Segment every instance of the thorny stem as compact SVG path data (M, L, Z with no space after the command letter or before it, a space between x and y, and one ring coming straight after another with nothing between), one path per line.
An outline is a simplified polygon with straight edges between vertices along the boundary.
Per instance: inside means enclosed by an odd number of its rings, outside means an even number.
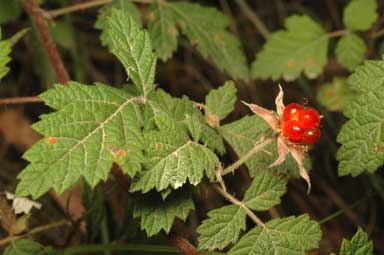
M270 35L270 33L268 29L267 29L265 25L262 21L257 15L248 5L244 0L236 0L237 5L239 6L242 11L250 20L263 37L264 39L268 39Z
M32 103L40 103L44 101L40 98L36 96L28 96L26 97L18 97L6 98L0 99L0 105L15 104Z
M261 151L265 147L271 143L274 139L273 137L265 139L265 136L262 136L256 143L254 147L242 157L239 159L233 164L223 170L222 175L225 175L229 173L233 172L244 163L257 153Z
M59 221L50 223L45 225L39 226L32 229L27 233L22 235L12 236L10 236L4 239L0 240L0 246L7 244L15 240L23 238L49 230L49 229L61 227L67 225L71 225L71 223L69 220L65 219Z
M51 19L56 18L56 17L71 13L84 10L95 7L113 2L113 0L95 0L86 2L82 3L76 4L70 6L57 9L49 11L45 11L44 14L45 17ZM149 4L153 2L153 0L133 0L132 2L142 3Z
M65 84L69 81L69 77L67 72L64 67L63 62L58 52L55 44L49 34L48 30L48 26L45 20L44 16L44 12L39 6L36 0L20 0L23 7L32 19L36 26L38 32L41 38L43 45L55 72L57 79L60 83Z
M214 184L213 186L216 191L217 191L225 198L230 202L239 206L243 208L248 216L259 226L265 228L265 225L263 221L259 218L242 202L238 200L233 196L227 192L217 184Z

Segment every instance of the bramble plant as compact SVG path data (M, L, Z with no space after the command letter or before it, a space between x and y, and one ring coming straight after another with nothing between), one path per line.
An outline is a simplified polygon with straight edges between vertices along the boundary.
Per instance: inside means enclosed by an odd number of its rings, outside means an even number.
M24 0L20 2L34 22L33 33L39 34L48 55L48 63L54 66L57 83L32 100L44 102L52 111L41 115L32 128L43 137L24 152L23 157L28 163L17 176L18 182L14 195L0 196L0 218L3 227L9 236L0 241L0 245L8 245L3 254L76 254L98 252L109 254L122 251L164 253L242 255L250 254L303 255L315 250L324 255L320 243L323 237L320 225L329 219L320 222L308 214L280 213L274 217L269 217L264 213L273 211L282 201L291 179L302 177L311 191L310 169L312 164L308 153L323 135L330 138L322 128L330 111L343 112L347 119L337 135L337 142L341 144L337 151L338 176L357 176L366 172L373 173L384 164L384 132L384 60L364 60L368 48L364 33L379 25L376 0L351 0L344 6L342 19L345 29L328 32L313 15L297 14L287 17L284 22L284 29L269 33L256 15L251 17L266 40L249 69L239 37L229 31L230 19L217 9L186 1L133 1L116 0L103 2L95 26L100 34L100 41L117 59L125 70L127 82L118 88L98 81L91 86L80 81L70 81L49 33L59 35L45 22L67 12L46 12L39 8L37 2ZM206 93L204 102L197 102L186 96L175 97L156 84L158 67L175 55L179 45L195 52L231 79ZM64 220L44 228L27 230L29 219L35 215L31 209L42 205L26 198L38 199L53 189L58 196L78 186L82 188L82 206L86 209L79 221ZM108 233L107 210L103 204L115 190L107 185L115 182L128 196L123 206L124 221L137 222L148 240L156 240L155 244L144 244L141 238L129 239L131 243L112 242ZM299 103L284 104L283 95L289 81L305 82L304 77L315 79L322 75L330 56L334 56L338 64L351 73L348 79L337 77L320 87L313 107ZM30 239L30 235L53 228L72 224L77 226L83 221L87 222L84 232L91 241L101 240L102 244L61 247L46 246ZM275 100L276 110L268 110L237 93L247 88L250 80L271 79L280 85ZM375 246L361 226L350 240L343 240L338 255L373 254ZM23 30L8 40L0 32L0 80L9 72L11 48L27 31ZM228 203L222 206L212 203L199 218L192 212L199 210L199 201L206 199L210 192L220 195ZM175 226L189 220L194 221L193 233L198 237L190 242L177 236ZM232 185L243 165L247 167L251 181L242 185L245 193L234 193ZM244 99L248 116L231 115L240 99ZM0 1L0 9L18 10L19 6L13 1ZM158 236L169 238L178 249L168 246L158 245ZM235 0L241 8L250 8L243 0ZM74 37L62 43L72 49ZM267 93L274 96L277 85ZM375 189L381 192L384 187L379 184ZM184 87L182 77L177 83ZM8 203L9 198L13 200L13 207Z

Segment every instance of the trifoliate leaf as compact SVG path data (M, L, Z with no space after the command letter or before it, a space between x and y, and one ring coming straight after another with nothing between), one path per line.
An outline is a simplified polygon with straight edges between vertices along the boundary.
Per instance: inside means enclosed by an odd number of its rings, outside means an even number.
M101 30L100 39L103 46L106 46L110 44L110 42L107 30L107 22L108 18L111 14L113 8L120 10L133 18L136 24L141 28L142 26L141 18L141 14L140 12L135 5L131 1L123 0L113 0L113 2L105 5L101 8L95 24L94 27Z
M349 33L344 36L338 41L335 52L336 54L336 61L350 71L353 71L356 67L358 65L364 60L364 56L366 51L366 46L363 40L359 36L354 33Z
M76 183L82 175L93 188L99 181L107 179L111 167L113 162L118 163L126 174L133 176L141 169L142 153L141 128L142 121L140 107L136 104L141 102L141 98L133 97L124 91L100 84L93 86L82 85L71 81L67 86L58 85L40 95L46 104L57 110L56 112L41 116L42 120L34 125L34 129L46 137L35 144L24 154L24 158L31 162L19 175L20 182L17 188L17 196L31 195L35 198L39 197L52 187L59 193L61 193Z
M348 102L348 106L345 107L344 113L350 120L342 127L337 139L342 145L338 151L337 156L339 163L338 171L340 175L349 175L356 176L360 174L365 170L373 172L384 163L384 155L383 151L384 145L383 133L384 119L384 61L366 61L364 65L357 68L353 74L348 78L348 84L352 90L359 94Z
M248 189L244 196L243 201L246 206L254 210L261 211L266 210L280 203L280 197L285 194L287 181L283 177L279 176L274 176L268 168L261 173L255 177L251 185Z
M228 255L242 255L246 254L261 255L305 255L307 251L318 247L321 236L321 231L318 223L309 219L308 215L302 215L298 217L279 218L272 220L266 224L264 228L259 226L256 227L247 233L228 253Z
M145 98L152 89L154 86L154 79L156 63L156 57L152 51L151 41L148 34L145 30L140 30L139 26L131 16L124 12L119 10L113 9L110 17L108 20L108 26L107 30L111 43L110 47L113 54L115 54L124 66L129 77Z
M360 31L365 31L369 29L377 19L378 15L376 11L377 7L377 3L376 0L351 0L347 6L345 7L343 17L343 21L345 25L348 29Z
M214 114L216 116L221 120L230 114L234 109L234 105L237 99L236 95L237 89L232 81L227 81L226 83L217 89L213 89L206 97L206 106L210 114Z
M256 59L253 63L251 73L254 78L260 78L265 79L270 78L274 80L282 78L287 81L293 80L299 77L302 71L309 78L314 78L321 74L323 67L327 61L327 51L329 38L326 33L320 25L307 16L299 16L295 15L287 18L285 22L286 29L273 33L264 46L261 52L257 54Z
M50 254L51 251L52 253L52 248L48 247L44 247L40 244L31 240L25 239L20 239L15 241L10 245L8 246L4 252L4 255L27 255L31 254L36 255L46 255Z
M234 150L239 157L243 156L253 148L262 135L266 133L269 129L265 121L255 115L251 116L246 116L239 120L223 126L219 128L219 132ZM251 176L256 176L262 171L266 170L278 157L276 142L273 142L246 162L245 163L250 172ZM299 176L299 170L296 163L293 159L290 154L285 161L281 165L267 169L270 171L276 171L296 176ZM311 169L309 159L306 162L306 169Z
M11 46L9 42L10 41L4 40L2 41L0 41L0 80L8 73L10 69L6 65L10 62L11 58L10 59L9 55L11 52ZM1 40L1 36L0 38Z
M347 84L346 79L338 77L335 77L332 82L326 83L321 85L317 94L317 98L318 102L322 105L329 111L342 111L347 105L349 101L353 98L354 94L350 89Z
M158 234L162 229L168 234L173 224L174 219L177 217L184 221L185 221L188 216L189 212L194 209L194 205L192 200L189 194L185 192L175 192L168 197L164 200L159 197L151 198L146 197L141 197L135 201L133 214L135 218L141 217L141 223L140 225L142 230L145 230L148 236L152 236Z
M22 13L22 9L20 5L19 1L15 0L0 0L0 25L17 19L20 15Z
M150 7L148 18L148 29L151 36L153 47L155 50L158 57L164 61L170 58L177 49L177 43L178 31L176 26L176 22L173 11L162 1L154 1Z
M352 241L346 240L344 238L342 245L339 255L373 255L373 245L372 241L369 240L367 235L360 227L358 230L351 240Z
M232 243L236 243L242 230L245 230L246 226L246 214L243 208L237 205L229 205L210 211L208 214L208 219L204 220L197 230L200 235L199 240L199 249L206 249L208 250L221 249L225 248L228 244Z
M196 45L197 49L204 58L210 58L220 70L225 71L235 79L248 79L248 69L245 57L243 53L240 49L240 42L236 37L227 31L227 28L229 23L228 18L216 9L207 7L203 7L197 4L184 2L176 2L174 3L163 3L163 7L168 9L173 12L175 19L183 34L188 37L189 41L194 45Z

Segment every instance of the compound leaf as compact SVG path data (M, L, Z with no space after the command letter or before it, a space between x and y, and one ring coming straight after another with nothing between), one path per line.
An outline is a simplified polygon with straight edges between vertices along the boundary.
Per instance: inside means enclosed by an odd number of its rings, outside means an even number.
M11 45L9 41L5 40L2 40L1 42L1 28L0 31L0 80L8 73L10 69L7 66L11 59L10 59L9 55L11 52Z
M345 78L335 77L332 81L328 83L322 84L317 94L317 98L318 102L324 106L328 111L343 111L347 104L354 94L349 87Z
M88 86L73 82L69 82L68 86L58 85L40 95L46 104L57 110L56 112L41 116L41 121L33 125L34 129L46 137L35 144L24 154L24 158L31 162L19 175L20 182L17 188L18 196L32 195L36 199L52 187L59 193L61 193L76 183L82 175L92 188L100 181L106 179L113 162L118 163L126 174L133 176L141 169L142 153L141 127L142 123L140 106L136 103L141 102L141 98L133 97L125 91L99 84L92 86Z
M305 255L307 251L318 247L321 236L321 231L318 223L309 219L308 215L302 215L298 217L279 218L272 220L263 227L257 226L246 234L228 253L228 255L242 255L246 254L261 255L283 255L287 254L292 255Z
M353 71L356 67L358 65L363 61L366 50L366 46L363 40L359 36L354 33L349 33L344 36L338 41L335 52L336 54L336 59L338 63L339 63L350 71Z
M153 198L146 198L141 197L135 201L133 213L134 218L141 217L141 229L146 231L147 235L150 236L156 235L158 233L163 230L168 234L173 224L174 219L177 217L185 221L188 216L189 212L194 209L194 204L188 193L182 192L177 192L171 194L164 200L159 197Z
M167 8L167 6L164 2L160 1L156 1L151 5L148 17L148 28L152 41L152 43L158 57L164 61L170 58L177 49L177 45L178 31L176 25L176 21L173 13L171 9Z
M110 47L113 54L115 54L124 66L128 75L145 98L154 87L154 81L156 62L156 57L152 51L151 41L149 35L145 30L141 30L139 26L132 17L120 10L113 9L110 17L108 20L108 26L107 30L111 43Z
M206 97L206 106L210 114L214 114L216 116L221 120L230 114L234 109L234 105L236 101L237 97L236 96L237 90L235 86L233 81L227 81L222 86L217 89L213 89Z
M384 86L384 61L366 61L364 65L357 68L353 74L348 78L348 84L352 90L359 94L349 101L348 106L344 108L344 113L350 120L342 127L337 139L342 145L338 151L337 156L339 163L338 171L340 176L350 174L355 177L360 174L365 170L373 172L384 163L384 155L382 151L384 147Z
M260 78L265 79L270 78L274 80L282 78L288 81L298 78L302 71L309 78L314 78L321 74L323 67L327 61L328 36L320 25L307 16L302 16L294 15L286 19L285 24L286 30L278 31L272 34L260 53L258 53L256 59L252 65L251 75L255 78Z
M101 30L100 39L103 46L107 46L111 43L108 34L107 30L108 24L108 18L111 14L113 8L116 9L120 10L133 18L136 24L140 27L142 27L141 18L141 14L140 12L135 5L131 1L123 0L113 0L113 2L109 4L107 4L101 8L100 9L99 14L95 23L94 27Z
M365 31L369 29L377 19L378 15L376 11L377 7L377 3L376 0L353 0L345 7L343 17L343 21L346 27L352 30Z
M358 230L351 240L352 241L346 240L344 238L342 245L339 255L373 255L373 245L372 241L369 240L367 235L360 227Z
M208 219L204 220L197 230L200 235L199 240L199 249L208 249L206 250L222 249L226 247L229 243L234 243L238 240L240 232L246 228L246 215L244 209L237 205L229 205L210 211L208 214Z
M285 194L286 190L286 186L287 182L283 177L279 176L274 176L271 171L267 169L255 177L251 185L248 189L244 196L243 201L246 206L254 210L261 211L266 210L280 203L280 197Z

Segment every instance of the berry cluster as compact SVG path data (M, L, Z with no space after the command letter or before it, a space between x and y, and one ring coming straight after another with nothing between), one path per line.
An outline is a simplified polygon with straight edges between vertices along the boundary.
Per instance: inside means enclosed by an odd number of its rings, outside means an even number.
M296 103L292 103L287 105L284 109L282 118L281 123L282 131L285 137L287 137L290 141L294 143L298 143L308 145L312 144L318 141L320 137L319 122L320 124L320 115L315 109L311 108L304 108L300 105Z

